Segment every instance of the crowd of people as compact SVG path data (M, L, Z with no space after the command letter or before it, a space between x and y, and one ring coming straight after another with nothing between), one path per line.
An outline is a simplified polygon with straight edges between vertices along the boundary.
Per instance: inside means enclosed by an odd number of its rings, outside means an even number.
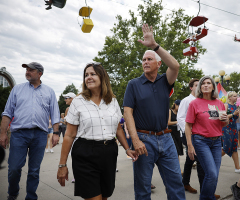
M8 143L7 130L11 121L11 134L8 164L8 200L17 199L20 188L21 169L25 165L27 154L29 159L26 200L38 199L36 192L39 182L39 173L44 151L53 153L53 148L59 141L60 133L63 137L60 160L58 165L57 180L61 186L65 186L65 180L68 180L68 172L67 159L71 153L74 179L74 195L89 200L106 200L113 194L115 187L116 167L118 152L117 140L125 150L127 157L133 160L134 193L136 200L150 200L151 196L153 169L156 164L166 189L168 200L186 200L185 191L197 194L197 189L191 188L190 179L192 167L196 160L200 191L200 200L212 200L219 199L220 195L215 194L221 163L221 157L225 154L233 158L236 173L240 172L238 156L238 139L239 127L237 123L239 116L239 108L235 105L238 95L234 92L228 92L228 103L224 105L218 98L218 93L216 85L212 77L206 75L200 79L192 79L189 83L190 95L182 100L177 99L169 110L169 95L178 76L180 66L176 59L172 56L155 41L152 28L143 23L142 29L144 40L137 40L144 46L152 49L145 52L142 59L143 75L128 82L123 103L124 115L122 115L120 107L111 88L109 77L102 63L88 63L84 69L83 75L82 92L77 96L73 93L64 94L65 102L69 106L61 116L54 91L39 80L45 71L41 64L34 62L22 65L26 70L26 78L28 82L16 86L12 89L2 116L0 139L0 145L5 148ZM240 200L240 179L239 182L231 186L235 198ZM184 154L182 146L186 146L186 159L183 172L180 167L180 157ZM168 68L161 76L158 72L163 60ZM48 138L50 138L50 149L48 149Z

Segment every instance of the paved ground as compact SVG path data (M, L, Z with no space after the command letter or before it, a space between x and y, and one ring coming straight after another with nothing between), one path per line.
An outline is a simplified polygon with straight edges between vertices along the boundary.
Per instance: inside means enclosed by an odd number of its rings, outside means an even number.
M69 200L82 199L78 197L74 197L74 185L71 181L73 177L71 167L69 167L69 175L70 181L68 181L65 187L61 187L57 181L56 175L57 173L57 166L59 162L60 156L62 138L60 144L54 147L54 153L45 153L45 155L41 167L40 177L40 181L39 186L37 192L39 200ZM127 159L125 152L121 146L119 146L118 167L119 172L117 172L116 179L116 187L113 196L108 199L113 200L134 200L133 179L132 164L131 160ZM230 188L230 186L234 183L240 178L240 174L234 173L234 167L233 160L227 156L223 156L222 162L216 194L220 194L222 199L233 200L232 194ZM167 199L164 186L161 178L156 167L154 169L153 178L152 183L157 187L152 192L152 200L162 200ZM6 152L7 155L3 164L6 167L0 171L0 200L4 200L7 199L7 189L8 185L7 180L7 167L8 149ZM26 192L27 164L27 162L22 171L22 177L20 183L20 188L21 188L18 200L25 200ZM199 186L196 169L193 169L192 172L191 182L191 186L199 190ZM186 200L199 200L199 192L196 194L191 194L186 191ZM182 170L185 160L185 156L181 156L180 166ZM71 166L71 159L69 156L68 162L68 166Z

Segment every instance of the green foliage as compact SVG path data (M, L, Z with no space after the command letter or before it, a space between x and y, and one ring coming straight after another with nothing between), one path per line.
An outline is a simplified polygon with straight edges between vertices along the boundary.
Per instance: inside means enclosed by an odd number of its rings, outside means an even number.
M119 15L116 16L117 22L111 30L112 36L106 37L104 46L102 50L98 52L98 56L93 59L96 61L101 62L108 73L110 78L113 91L117 98L119 105L122 105L125 91L128 81L139 76L143 73L141 61L144 53L148 48L137 41L138 39L143 38L142 27L143 22L153 26L154 33L156 42L170 53L175 58L176 58L180 65L179 75L174 88L175 92L171 98L171 104L176 98L181 99L189 95L188 84L191 78L199 78L203 76L202 70L194 69L194 65L198 60L189 60L189 58L184 57L182 52L187 46L181 42L186 39L188 35L188 24L192 17L184 15L182 8L162 18L161 11L163 10L162 1L155 3L150 0L145 0L143 5L138 5L138 14L136 17L133 11L129 11L130 19L124 19ZM200 53L198 54L203 54L207 51L197 41L197 47ZM159 73L165 73L168 68L163 62L159 70Z
M7 101L11 91L11 87L3 87L1 84L0 86L0 95L1 93L0 98L0 113L1 113L3 112Z
M231 72L233 73L229 74L230 78L229 85L226 85L226 81L224 79L224 83L223 86L226 91L235 91L236 93L240 93L240 73L236 72ZM222 85L221 79L220 77L220 82ZM217 75L212 76L215 78Z
M64 100L64 96L63 98L62 94L66 94L70 92L72 92L77 95L79 92L78 90L73 83L70 85L66 86L66 87L61 95L60 95L58 103L59 105L60 113L65 113L65 111L68 106L68 104L67 106Z

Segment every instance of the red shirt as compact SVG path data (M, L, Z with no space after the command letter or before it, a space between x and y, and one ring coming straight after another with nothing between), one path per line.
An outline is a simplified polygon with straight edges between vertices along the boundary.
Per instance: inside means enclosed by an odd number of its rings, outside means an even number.
M213 100L209 100L198 98L194 99L189 105L188 112L187 110L186 122L191 123L192 125L192 134L197 134L201 135L205 137L212 137L221 136L222 134L222 129L223 125L219 119L219 115L216 106L217 106L220 111L225 110L225 106L224 105L221 101L217 99Z

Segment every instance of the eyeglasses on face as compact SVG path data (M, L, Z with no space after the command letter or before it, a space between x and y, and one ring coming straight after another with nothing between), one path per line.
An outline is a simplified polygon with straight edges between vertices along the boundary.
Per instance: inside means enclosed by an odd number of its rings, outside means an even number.
M64 99L66 99L64 100L68 99L72 97L65 97Z

